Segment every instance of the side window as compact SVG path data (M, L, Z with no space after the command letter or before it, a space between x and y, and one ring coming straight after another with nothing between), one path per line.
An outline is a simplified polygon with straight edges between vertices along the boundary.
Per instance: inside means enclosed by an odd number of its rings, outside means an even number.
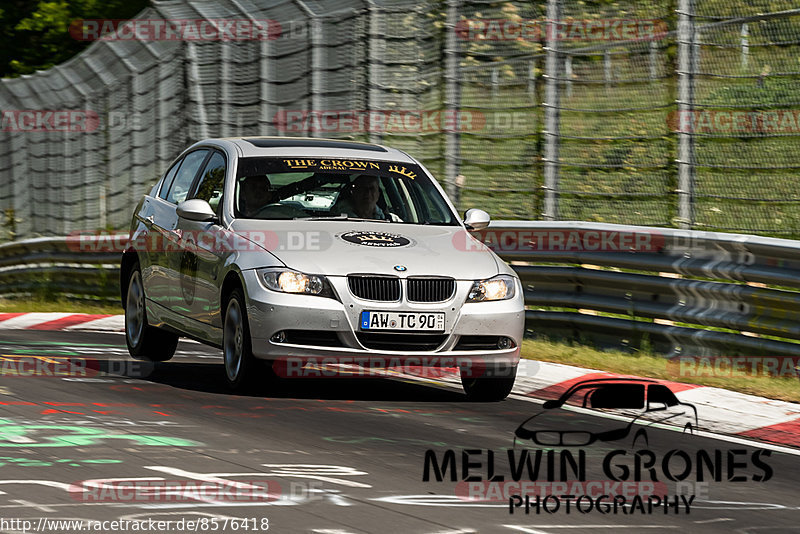
M680 403L672 391L667 387L663 385L650 385L648 389L648 402L654 402L663 403L667 406L674 406Z
M167 201L177 204L185 200L191 187L196 174L209 152L205 149L201 149L190 153L184 159L171 185L166 197Z
M200 180L196 193L191 197L204 200L208 202L214 211L217 211L222 195L224 184L226 165L225 160L222 154L218 152L214 152L201 173Z
M170 188L175 176L183 161L183 159L181 159L172 166L167 173L162 183L158 196L159 198L166 199L167 194Z

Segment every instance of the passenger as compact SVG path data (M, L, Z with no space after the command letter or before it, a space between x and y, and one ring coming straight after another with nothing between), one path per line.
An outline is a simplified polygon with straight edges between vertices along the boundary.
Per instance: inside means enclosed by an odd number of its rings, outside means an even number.
M254 217L265 207L274 202L274 194L271 188L271 183L269 179L266 175L247 176L239 181L239 203L241 216L246 217Z

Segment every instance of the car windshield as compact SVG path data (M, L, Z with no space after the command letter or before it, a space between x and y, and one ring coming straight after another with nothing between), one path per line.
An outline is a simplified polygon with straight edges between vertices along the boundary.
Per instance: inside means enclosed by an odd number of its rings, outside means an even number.
M417 164L353 159L285 158L250 157L239 160L234 198L234 211L237 218L285 220L299 219L352 220L370 220L413 224L458 225L458 220L428 176Z

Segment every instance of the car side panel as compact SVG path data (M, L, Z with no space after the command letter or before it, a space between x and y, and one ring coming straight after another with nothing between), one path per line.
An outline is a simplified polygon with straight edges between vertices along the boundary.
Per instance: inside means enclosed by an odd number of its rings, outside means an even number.
M149 260L149 266L145 269L143 265L143 280L146 298L163 306L170 307L176 296L174 264L173 257L178 252L178 244L174 233L177 223L176 206L160 198L152 198L148 204L153 219L147 241Z

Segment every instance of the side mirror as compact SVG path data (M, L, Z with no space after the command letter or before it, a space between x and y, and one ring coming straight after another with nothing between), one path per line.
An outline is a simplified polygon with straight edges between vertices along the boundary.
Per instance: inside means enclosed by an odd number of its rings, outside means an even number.
M177 207L177 215L182 218L193 221L204 222L217 222L218 220L217 216L214 212L209 203L201 199L191 199L180 203Z
M481 230L487 228L490 222L490 217L488 213L480 209L473 208L466 211L463 221L468 230Z

